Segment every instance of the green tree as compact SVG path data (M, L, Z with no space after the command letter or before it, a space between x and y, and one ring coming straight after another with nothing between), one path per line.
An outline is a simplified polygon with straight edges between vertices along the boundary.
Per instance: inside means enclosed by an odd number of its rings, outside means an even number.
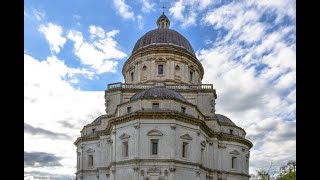
M280 171L278 176L277 179L278 180L296 180L296 161L290 161L286 164L288 165L281 166L279 171Z
M272 162L268 170L263 169L257 170L257 174L255 175L251 175L250 180L272 180L274 179L273 174L270 173L273 165L272 166Z

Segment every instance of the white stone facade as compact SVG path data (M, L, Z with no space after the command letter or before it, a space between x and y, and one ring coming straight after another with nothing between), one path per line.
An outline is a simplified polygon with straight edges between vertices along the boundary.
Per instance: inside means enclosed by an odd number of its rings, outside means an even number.
M203 67L194 54L185 51L179 47L169 44L156 44L134 52L124 65L123 72L125 83L110 84L105 92L106 108L106 114L99 117L90 124L86 125L81 131L81 136L74 143L77 147L77 163L76 180L83 180L249 180L249 159L252 143L245 139L246 132L229 120L215 114L215 106L216 92L211 84L205 85L201 83L203 75ZM132 100L133 95L156 86L172 90L182 95L184 99L166 97L170 90L161 90L165 94L153 94L152 98L144 96ZM160 22L169 22L169 24L164 24L164 28L169 28L170 23L163 14L158 22L158 28L162 28ZM163 73L159 75L159 68L163 68Z

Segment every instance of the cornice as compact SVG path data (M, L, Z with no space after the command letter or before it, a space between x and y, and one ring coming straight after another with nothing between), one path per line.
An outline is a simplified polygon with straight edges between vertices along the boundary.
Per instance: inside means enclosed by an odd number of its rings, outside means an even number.
M113 166L120 165L137 165L141 163L143 163L145 166L146 164L145 163L154 163L155 161L160 163L168 163L168 165L177 164L183 164L193 166L195 166L202 170L206 171L210 173L226 174L235 175L245 176L249 178L250 176L250 175L243 173L227 171L221 171L217 169L207 167L202 164L186 161L171 159L131 159L127 160L120 161L114 162L116 161L111 162L108 166L104 167L98 167L97 169L93 170L81 170L76 173L77 174L79 174L79 172L98 172L98 169L109 169Z
M237 142L246 145L251 149L253 145L250 141L241 137L228 135L224 133L219 133L215 132L210 128L206 125L205 121L197 119L191 116L188 116L185 114L172 111L154 111L152 112L135 112L118 117L113 118L108 121L108 124L105 130L100 131L99 130L95 136L89 136L79 137L74 143L76 146L81 142L96 140L99 140L101 135L110 135L113 126L128 122L133 121L137 119L159 119L157 120L166 119L174 119L178 121L183 122L197 126L211 138L216 138L219 140L224 141L228 141Z

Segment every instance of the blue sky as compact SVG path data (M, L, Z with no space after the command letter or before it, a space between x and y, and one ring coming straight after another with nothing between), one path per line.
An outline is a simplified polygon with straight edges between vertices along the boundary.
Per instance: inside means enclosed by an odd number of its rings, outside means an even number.
M296 1L284 0L235 1L205 0L177 0L173 1L139 0L135 1L123 0L95 1L84 0L54 1L26 0L24 8L24 46L25 76L24 80L25 108L25 179L39 179L44 176L59 179L70 179L74 175L76 163L75 147L73 143L83 126L91 122L98 116L104 113L104 91L109 83L119 82L123 81L121 70L123 64L130 55L136 41L145 33L156 28L155 22L162 12L162 5L167 6L164 10L171 22L171 28L179 32L189 40L205 70L203 83L213 84L218 94L216 109L218 113L224 114L246 130L248 138L255 144L251 152L250 167L251 173L260 168L267 168L271 162L278 167L290 160L295 160L296 92Z

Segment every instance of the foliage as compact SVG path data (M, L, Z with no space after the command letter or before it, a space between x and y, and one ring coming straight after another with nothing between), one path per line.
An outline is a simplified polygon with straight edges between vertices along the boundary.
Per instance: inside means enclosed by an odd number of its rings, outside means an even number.
M269 171L272 169L272 164L271 164L269 169L268 170L262 169L258 170L256 174L251 175L250 180L296 180L296 161L289 161L287 164L279 168L279 170L280 171L271 173L273 171ZM275 175L276 174L278 175Z
M290 161L287 163L288 164L281 167L280 168L279 177L278 175L277 180L296 180L296 162L294 161Z

